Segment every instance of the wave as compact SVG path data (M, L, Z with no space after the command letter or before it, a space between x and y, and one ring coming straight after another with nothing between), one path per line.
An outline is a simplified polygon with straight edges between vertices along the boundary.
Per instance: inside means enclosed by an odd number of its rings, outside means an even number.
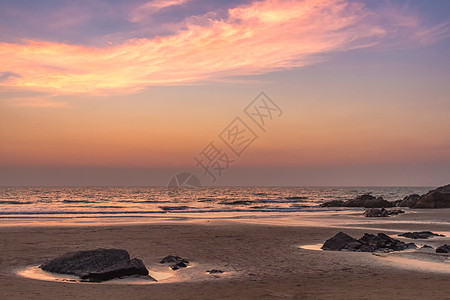
M176 207L170 206L159 206L159 208L165 211L183 210L190 209L190 207L186 206L174 206Z
M97 203L96 201L82 200L71 200L67 199L62 201L64 203Z
M23 202L25 201L8 200L2 200L1 199L0 204L7 204L16 205L29 204L33 204L33 202L27 201Z
M304 196L289 196L284 198L287 200L305 200L309 198L305 196Z
M236 200L234 201L223 201L219 202L219 204L230 205L248 205L253 203L253 201L247 200Z
M81 215L113 215L127 217L127 215L133 215L133 217L140 215L146 215L166 213L174 214L197 213L219 213L224 212L228 213L233 212L307 212L334 211L359 211L363 209L359 208L328 208L314 207L308 206L310 207L256 207L224 209L219 209L215 208L211 209L192 209L186 210L182 209L150 211L107 211L103 210L89 211L7 211L0 212L0 216L13 216L19 218L22 216L34 216L57 215L68 215L72 216ZM0 217L1 219L6 217Z

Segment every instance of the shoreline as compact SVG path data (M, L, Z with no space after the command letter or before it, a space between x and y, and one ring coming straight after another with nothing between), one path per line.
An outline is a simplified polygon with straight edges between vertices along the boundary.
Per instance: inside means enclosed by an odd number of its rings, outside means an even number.
M352 214L345 215L325 216L266 218L267 224L263 224L264 219L217 219L136 224L105 224L101 226L81 224L73 226L12 226L0 227L0 235L3 239L0 266L0 284L4 298L83 298L90 299L105 297L116 299L126 297L168 299L182 298L209 299L213 297L250 299L255 298L302 298L306 299L375 298L390 298L394 294L401 298L433 297L437 299L448 298L450 274L401 268L395 263L368 253L316 251L299 248L299 245L321 244L340 230L356 237L366 232L374 233L381 232L378 227L390 232L401 232L398 226L405 226L410 231L417 229L450 232L450 222L432 222L445 217L449 210L423 210L380 220ZM143 285L135 284L78 284L37 280L20 277L13 273L18 269L38 264L67 252L97 248L120 248L128 250L133 257L141 258L149 269L156 268L160 259L169 254L182 256L192 261L194 267L178 271L176 280ZM448 243L450 236L444 238L425 240L427 244ZM219 269L227 272L222 275L213 276L206 273L207 269ZM295 220L295 225L286 226L287 222ZM338 227L346 221L348 226ZM398 252L400 256L407 254Z

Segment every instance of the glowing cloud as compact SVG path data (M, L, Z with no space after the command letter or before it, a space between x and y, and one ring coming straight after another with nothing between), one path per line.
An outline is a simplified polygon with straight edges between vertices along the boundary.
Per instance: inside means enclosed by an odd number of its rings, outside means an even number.
M10 79L10 78L19 77L20 77L20 75L13 72L0 72L0 82L6 81Z
M168 7L180 5L185 3L189 0L154 0L156 1L151 1L144 4L135 9L132 13L131 21L135 22L140 22L150 15L160 10Z
M0 84L49 92L55 94L78 93L105 94L109 92L132 93L151 85L167 85L182 84L237 75L252 75L308 65L322 59L320 55L336 51L372 46L381 38L388 34L388 30L377 24L372 13L361 4L352 1L336 0L314 1L316 0L295 1L267 0L240 6L228 10L227 18L220 18L211 13L198 17L191 17L181 24L175 35L147 39L130 39L120 45L101 48L41 41L28 41L23 44L0 43L0 65L2 69L15 72L22 76ZM159 8L181 4L182 0L167 0L152 2L144 5Z

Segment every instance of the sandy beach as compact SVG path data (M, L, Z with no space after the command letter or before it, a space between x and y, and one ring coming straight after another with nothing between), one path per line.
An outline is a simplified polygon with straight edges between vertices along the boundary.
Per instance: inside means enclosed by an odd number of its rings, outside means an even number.
M3 299L59 299L63 298L90 299L123 299L127 297L135 299L207 299L218 298L241 299L271 298L304 299L417 299L421 298L448 299L450 292L450 271L449 255L422 251L383 256L363 253L325 251L302 249L301 245L313 245L322 243L340 230L358 238L366 232L396 234L409 230L432 230L438 232L450 232L448 220L450 209L409 211L405 214L383 220L362 218L358 212L345 215L334 213L334 218L315 216L308 221L317 222L318 226L312 226L305 220L293 226L286 226L287 221L276 219L266 221L246 219L187 221L164 223L102 226L84 225L39 227L35 226L10 226L0 228L1 241L0 282ZM150 270L172 272L170 278L146 285L103 283L70 283L30 279L18 276L17 271L43 262L70 251L96 248L120 248L128 250L131 256L141 258ZM172 271L158 263L165 256L171 254L190 259L192 267L177 271ZM450 242L448 237L425 240L412 240L418 244L424 243L434 246ZM429 256L442 268L432 271L412 262L426 262ZM206 273L211 269L225 270L224 274L214 275ZM332 218L337 224L330 226L323 226ZM395 255L413 260L395 261ZM293 221L302 217L289 216Z

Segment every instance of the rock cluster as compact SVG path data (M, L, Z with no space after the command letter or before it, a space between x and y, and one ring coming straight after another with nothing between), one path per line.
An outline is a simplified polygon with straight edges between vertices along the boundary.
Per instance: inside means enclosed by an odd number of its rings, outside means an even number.
M63 255L45 263L40 266L41 269L49 272L79 276L83 281L99 282L122 277L124 276L137 275L145 276L151 279L155 280L148 275L149 273L142 260L136 258L130 259L130 255L126 250L116 249L96 249L94 250L80 251L67 253Z
M380 208L393 207L394 205L393 203L383 199L382 197L375 197L369 194L363 194L353 199L345 201L339 200L334 200L324 203L319 206L324 207L354 207L375 208Z
M189 261L178 256L169 255L169 256L164 257L160 262L161 264L170 263L171 263L171 266L170 266L172 270L177 270L181 268L186 268L189 263Z
M389 215L388 211L386 209L382 208L372 208L366 210L363 215L366 217L388 217Z
M420 232L408 232L398 235L400 236L412 239L428 239L428 238L436 236L437 237L444 237L444 235L434 233L430 231L422 231Z
M370 208L365 211L363 215L366 217L387 217L391 215L397 215L404 212L403 210L397 209L387 210L383 208Z
M389 201L385 200L381 197L376 197L369 194L364 194L350 200L345 201L339 200L333 200L321 204L320 207L352 207L375 208L387 208L399 206L399 207L420 208L450 208L450 183L448 185L437 188L423 195L414 194L407 196L402 200L394 201Z
M329 239L323 244L322 249L325 250L339 251L344 250L344 251L367 252L384 251L382 252L400 251L408 249L414 249L418 247L413 243L409 243L407 244L399 240L394 239L390 237L383 233L379 233L376 235L367 233L362 237L358 240L342 232L336 233L336 235Z

